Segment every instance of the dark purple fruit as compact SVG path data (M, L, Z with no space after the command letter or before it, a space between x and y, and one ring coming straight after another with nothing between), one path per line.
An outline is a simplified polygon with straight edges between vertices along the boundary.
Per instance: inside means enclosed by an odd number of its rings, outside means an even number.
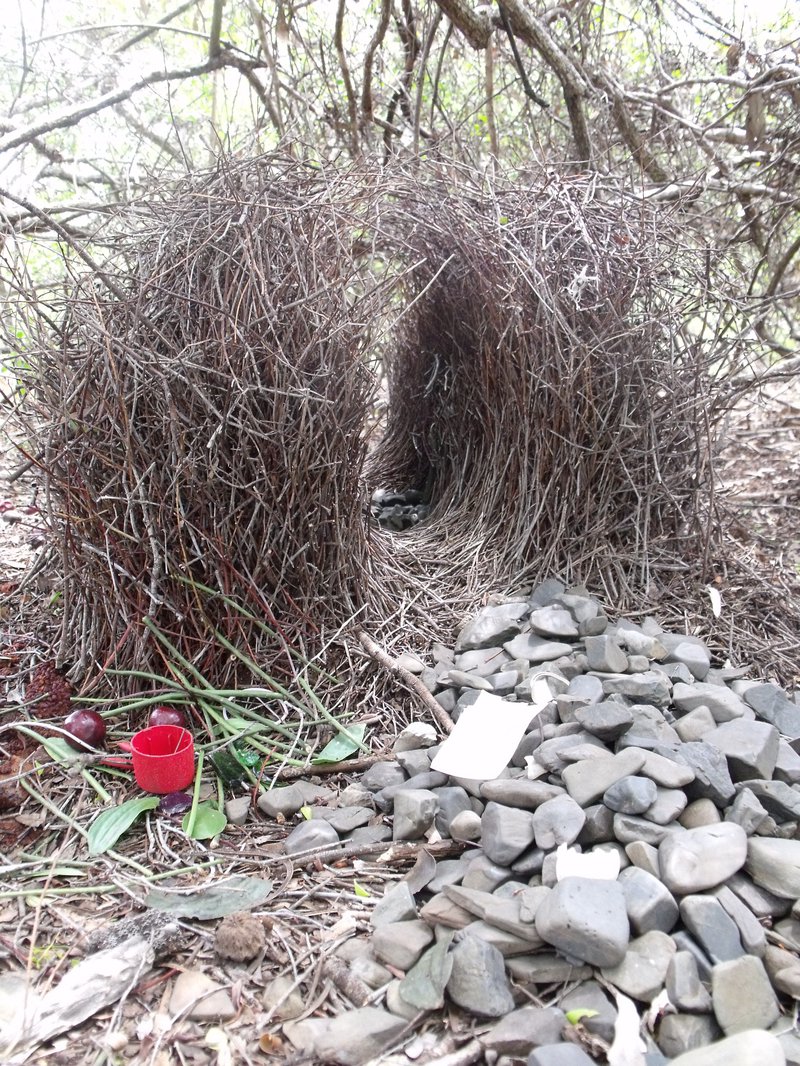
M192 805L192 798L187 793L180 791L164 794L159 803L159 812L168 816L175 816L185 813Z
M188 721L185 712L179 708L166 705L156 705L150 713L148 720L148 726L154 726L171 725L188 728Z
M99 747L103 744L106 734L106 725L102 717L96 711L85 709L73 711L65 720L64 727L68 734L66 738L70 745L79 750L85 750Z

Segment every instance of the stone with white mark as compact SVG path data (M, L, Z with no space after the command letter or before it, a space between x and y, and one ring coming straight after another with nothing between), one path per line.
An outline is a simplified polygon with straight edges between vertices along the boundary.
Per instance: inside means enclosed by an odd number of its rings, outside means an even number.
M671 834L659 845L659 866L663 882L671 892L681 895L696 893L723 883L733 874L742 868L748 856L748 838L740 826L730 823L720 823Z
M546 801L533 812L532 818L536 846L547 851L562 844L572 844L578 836L585 822L585 815L582 809L572 797L565 794Z

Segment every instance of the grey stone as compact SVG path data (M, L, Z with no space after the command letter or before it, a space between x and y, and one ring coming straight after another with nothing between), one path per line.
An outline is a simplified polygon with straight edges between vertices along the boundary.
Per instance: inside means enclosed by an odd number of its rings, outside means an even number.
M774 940L784 946L788 949L800 953L800 921L793 917L775 923L772 929L772 935Z
M287 855L294 855L308 850L331 846L339 843L339 835L331 825L323 820L313 819L304 822L294 828L284 841L284 849Z
M704 741L683 743L676 753L676 758L691 768L695 774L695 778L686 788L687 795L690 799L705 798L711 799L717 806L724 807L734 796L735 790L728 768L727 761L720 750Z
M512 872L510 868L493 862L486 854L480 854L470 860L468 868L462 879L462 884L466 887L487 891L492 891L507 881L512 880Z
M417 656L411 653L406 652L397 657L396 662L398 666L413 674L420 674L425 667L425 663Z
M693 683L694 678L688 667L682 663L671 663L661 662L653 665L658 669L664 672L674 684L678 682L689 684Z
M305 1000L292 975L280 975L267 983L262 995L262 1004L272 1016L284 1022L298 1017L305 1012L306 1006Z
M746 869L755 883L778 897L788 899L796 899L800 897L800 840L793 840L752 837L748 840Z
M613 813L606 806L601 803L584 808L585 823L577 839L580 845L590 845L598 843L603 843L613 840Z
M623 890L618 883L574 877L567 877L559 881L537 910L535 923L537 931L543 940L569 956L599 966L615 966L622 961L629 941L629 927Z
M489 801L493 801L506 806L534 810L545 802L565 793L565 788L542 781L520 778L513 779L497 779L484 782L480 788L481 796Z
M457 669L487 679L495 675L513 661L501 647L489 647L479 650L466 651L455 655L453 666Z
M691 641L683 641L669 649L666 662L681 663L687 666L694 678L702 682L709 672L711 660L709 652L704 645Z
M779 897L754 883L750 878L739 873L727 880L726 885L753 913L759 919L779 918L788 913L791 906L791 900Z
M703 705L677 719L675 723L675 729L682 741L687 742L702 740L711 732L717 728L717 724L711 712L707 706Z
M453 817L449 827L449 834L455 841L471 842L480 840L482 831L481 816L472 810L464 810Z
M625 845L625 852L632 864L636 867L643 870L660 881L660 871L657 848L642 841L636 841Z
M484 608L461 629L455 646L459 651L498 646L519 633L530 608L526 602L515 602Z
M672 1061L671 1066L755 1066L786 1066L786 1059L778 1038L762 1030L751 1030L716 1042L710 1046L692 1050L680 1055Z
M628 658L627 672L640 674L646 672L650 667L650 662L646 656L631 654Z
M744 700L749 707L753 709L759 718L775 726L781 734L792 739L800 738L800 706L789 700L784 691L774 684L766 683L749 687L744 694Z
M613 636L605 634L600 636L585 636L584 643L590 669L596 671L605 673L618 674L625 672L628 666L628 657Z
M570 590L556 597L555 601L568 609L577 623L587 621L597 617L601 612L600 604L596 599L589 595L585 588L580 591Z
M352 782L338 794L337 802L340 807L351 806L362 807L371 806L373 802L372 795L360 782Z
M522 920L522 906L519 898L500 899L493 897L488 905L483 918L489 924L511 934L537 947L543 946L543 942L536 931L534 922L535 916L531 916L529 920Z
M456 816L465 812L473 813L469 794L461 786L451 785L436 789L434 793L438 805L434 820L435 827L440 834L445 837L451 836L451 823Z
M388 787L399 785L406 780L406 775L399 763L395 761L389 761L375 763L360 776L360 783L372 793L376 793Z
M534 1048L559 1042L566 1019L564 1012L555 1007L524 1006L510 1013L493 1027L490 1031L479 1038L483 1047L500 1055L520 1056L527 1054Z
M680 742L677 732L667 719L663 710L648 704L637 703L631 707L634 720L632 726L618 741L617 748L639 747L648 751L661 746L670 749L678 746Z
M615 967L607 967L602 970L603 976L607 981L626 995L640 1001L649 1003L659 994L664 987L669 964L676 951L674 941L666 933L656 930L652 930L630 941L624 959Z
M720 823L668 835L659 846L659 867L663 882L673 893L681 895L696 893L723 883L743 866L748 855L748 839L741 827L731 823Z
M717 899L707 895L687 895L680 901L680 913L684 924L708 957L714 964L739 958L744 952L739 934L738 928Z
M800 789L779 781L758 780L753 779L742 782L742 787L748 788L762 804L769 814L773 815L778 821L800 820Z
M687 951L678 951L671 957L666 977L666 989L670 1001L679 1012L704 1014L711 1012L712 1006L711 996L700 980L694 955Z
M678 818L679 823L686 829L691 829L718 824L723 820L719 810L713 801L708 798L700 798L689 803Z
M675 1062L683 1062L690 1055L703 1055L721 1034L714 1018L707 1014L667 1014L662 1018L657 1031L658 1046L670 1059L671 1066L675 1066ZM725 1066L730 1066L729 1059ZM701 1059L697 1062L705 1062Z
M536 912L543 901L551 891L543 886L529 885L519 893L520 909L520 918L524 921L534 922L535 918Z
M406 882L399 882L387 891L377 902L370 917L370 923L373 928L377 928L382 925L415 919L417 915L415 900Z
M491 862L506 867L517 858L533 843L535 835L532 815L529 811L503 805L491 801L487 803L481 819L483 852Z
M420 840L433 824L438 807L437 797L432 791L421 789L400 790L394 798L393 840Z
M339 1063L343 1066L358 1066L377 1055L386 1047L390 1045L405 1027L404 1020L380 1008L367 1006L353 1009L330 1018L320 1019L325 1023L315 1035L314 1044L315 1057L323 1061Z
M570 612L556 605L549 605L532 611L529 617L530 626L537 635L548 638L567 639L577 639L579 635L577 626Z
M427 923L418 919L413 919L384 924L374 929L372 936L372 946L375 957L380 961L403 971L410 969L419 959L434 937L433 931Z
M247 820L252 800L251 795L245 795L231 798L224 803L224 810L227 821L232 825L237 826L241 826L245 824Z
M417 748L404 751L396 752L396 756L397 760L403 768L404 772L410 777L423 773L429 772L432 759L429 750L425 749Z
M651 873L632 865L619 873L618 882L623 890L627 912L632 928L640 935L654 930L669 934L678 919L679 911L677 902L663 883Z
M667 651L660 639L661 634L648 634L639 626L627 620L621 619L617 623L613 630L615 636L619 643L633 653L647 656L650 659L660 661L666 656Z
M786 740L780 740L777 758L773 773L773 778L791 785L800 784L800 756Z
M583 807L596 802L613 783L625 776L638 773L645 761L645 752L639 749L625 749L617 754L595 759L585 760L566 766L562 772L562 777L568 792L577 803Z
M355 958L349 965L351 974L372 989L382 988L392 980L392 973L370 956Z
M765 950L763 961L770 980L774 988L796 1000L800 998L800 959L792 953L776 946L768 945Z
M415 749L422 749L431 747L437 743L437 734L434 726L427 722L411 722L399 733L392 746L392 750L395 754Z
M672 936L678 950L690 953L695 960L700 978L703 982L710 985L712 968L711 962L694 939L686 930L680 928L673 932Z
M750 788L745 787L738 791L732 804L727 808L724 820L734 822L742 827L748 836L753 835L769 817L767 810L757 798Z
M494 898L490 891L474 889L456 885L449 885L444 888L445 896L460 906L466 909L479 918L483 918L489 904Z
M652 805L644 812L644 817L648 820L657 824L665 826L677 820L687 805L687 798L683 790L677 789L657 788L656 799Z
M686 713L700 706L707 706L718 725L745 716L747 709L745 703L728 688L698 681L690 686L679 682L674 687L672 695L673 703L678 711Z
M683 788L691 783L695 776L694 771L690 767L673 757L666 756L655 751L647 750L645 754L645 761L641 771L642 775L648 777L655 782L658 786L672 789Z
M500 696L507 696L515 692L516 688L522 681L522 675L521 671L514 669L509 669L500 671L491 675L487 679L491 686L493 694Z
M380 824L369 826L362 826L352 831L347 838L348 843L352 843L371 844L391 840L392 836L392 831L391 827L385 824Z
M634 701L660 708L665 708L669 705L672 686L670 681L661 671L650 670L639 674L617 674L607 675L602 678L603 691L605 695L620 694Z
M633 714L630 708L614 700L605 700L591 705L577 707L574 712L574 718L586 731L606 743L612 744L630 728L633 723Z
M318 801L326 802L334 799L334 795L330 790L312 784L308 782L298 781L286 786L273 788L261 794L257 802L259 809L270 817L275 818L289 818L298 813L301 807L312 804Z
M614 1026L617 1016L617 1011L599 984L592 979L579 985L565 995L561 996L559 1006L567 1013L573 1010L584 1010L595 1011L596 1015L583 1017L581 1023L588 1032L610 1043L614 1037Z
M450 954L450 946L455 935L455 930L440 931L436 943L423 954L401 982L398 990L400 997L410 1006L418 1010L437 1010L443 1008L445 988L452 972L452 958Z
M655 802L657 795L657 787L653 781L645 777L634 775L627 775L613 783L603 794L602 802L613 811L625 814L635 815L642 814Z
M563 655L568 655L573 649L571 645L561 641L548 640L531 633L522 634L503 644L503 648L512 659L524 659L531 663L540 663L554 660Z
M492 691L492 685L486 678L481 676L476 673L470 673L460 670L455 667L452 667L440 675L438 679L439 683L443 686L465 689L474 689L478 691Z
M778 756L779 734L777 729L767 723L752 720L738 719L726 722L718 726L704 737L705 741L720 749L726 757L732 780L738 782L756 778L771 779Z
M478 919L469 924L463 931L464 936L475 937L492 946L499 951L504 958L529 954L542 946L542 939L533 931L532 937L527 935L521 936L492 924L482 919Z
M582 809L571 796L565 794L546 801L535 810L532 816L534 834L537 847L547 851L561 844L572 844L578 836L585 822L585 816Z
M539 1047L530 1053L527 1059L527 1066L594 1066L594 1062L583 1049L574 1044L563 1042Z
M385 1003L387 1008L391 1014L409 1022L417 1018L420 1012L405 1001L400 994L401 979L395 979L385 988Z
M340 834L347 834L360 827L366 825L372 818L375 812L370 808L351 806L347 807L327 808L312 808L314 820L319 819L326 821Z
M533 751L533 756L537 764L551 773L561 772L569 763L567 753L574 748L579 748L587 743L591 743L598 753L604 757L609 757L608 749L598 740L587 733L576 733L561 735L543 740Z
M764 928L749 908L727 886L723 885L711 891L718 900L732 920L736 923L743 948L747 953L760 957L764 955L766 948L766 937Z
M434 895L422 906L419 913L421 918L431 925L457 929L462 929L474 921L474 916L471 912L455 903L442 892Z
M780 1008L762 961L752 956L744 955L737 959L716 965L712 973L712 998L715 1016L726 1036L752 1029L768 1029L780 1016Z
M169 1001L169 1010L172 1015L184 1013L187 1018L199 1021L227 1021L235 1016L236 1011L230 995L226 988L199 970L187 969L179 973L173 986Z
M613 825L615 838L623 845L640 841L656 846L660 845L665 838L677 832L684 832L680 827L676 827L674 823L670 826L663 826L636 816L617 813L614 817Z
M539 951L534 954L509 958L506 962L506 968L517 983L537 985L564 984L588 980L592 975L592 970L589 966L568 960L557 954Z
M481 1017L497 1018L505 1016L514 1009L514 1001L505 972L503 956L496 948L477 937L462 935L462 939L452 948L452 972L447 985L447 992L456 1004L466 1010Z

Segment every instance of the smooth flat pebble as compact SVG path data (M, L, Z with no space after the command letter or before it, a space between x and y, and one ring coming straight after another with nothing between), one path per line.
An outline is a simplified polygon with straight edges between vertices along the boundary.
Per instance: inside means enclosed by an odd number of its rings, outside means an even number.
M720 823L671 834L659 844L659 868L663 882L674 894L687 895L715 887L742 868L748 855L748 838L741 827L732 823Z
M777 1037L762 1030L748 1030L726 1038L706 1047L694 1049L678 1056L671 1061L670 1066L786 1066L785 1054Z

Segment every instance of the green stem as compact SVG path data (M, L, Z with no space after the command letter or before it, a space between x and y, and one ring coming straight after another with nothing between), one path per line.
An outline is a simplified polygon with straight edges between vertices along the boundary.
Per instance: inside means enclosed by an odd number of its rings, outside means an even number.
M199 800L199 794L204 757L203 750L198 751L198 761L192 799L192 805L186 830L186 834L190 839L193 833L197 815L197 811Z

